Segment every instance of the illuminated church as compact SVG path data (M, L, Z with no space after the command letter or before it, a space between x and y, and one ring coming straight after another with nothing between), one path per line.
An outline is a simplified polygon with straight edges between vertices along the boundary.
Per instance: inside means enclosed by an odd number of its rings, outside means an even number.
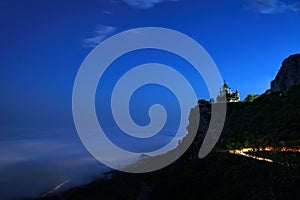
M220 88L220 92L218 96L217 97L217 102L221 102L222 100L221 96L222 97L224 97L225 94L226 96L226 102L239 102L240 100L240 95L237 89L235 90L237 91L233 92L231 90L226 83L226 81L224 81L224 83L222 87Z

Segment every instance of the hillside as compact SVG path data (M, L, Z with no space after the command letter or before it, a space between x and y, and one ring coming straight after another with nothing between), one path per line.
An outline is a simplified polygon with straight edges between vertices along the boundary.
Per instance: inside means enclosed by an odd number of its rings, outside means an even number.
M49 196L44 199L66 199L70 200L91 199L113 199L117 200L122 199L126 199L130 200L135 199L213 199L217 200L222 199L234 199L238 200L243 199L294 199L299 196L300 192L299 188L300 178L300 172L299 168L292 168L272 163L262 162L226 153L220 153L213 152L203 159L196 159L185 162L180 165L173 164L161 170L155 172L143 174L130 174L118 172L112 172L112 178L108 180L106 179L99 179L87 185L69 190L69 191L53 196Z
M263 95L257 99L250 103L243 102L237 103L229 103L226 121L222 136L225 141L221 143L222 148L258 147L263 146L273 146L278 147L283 146L296 147L300 147L300 136L299 132L300 128L300 123L299 119L300 115L300 85L295 85L287 92L274 92L268 95Z
M219 141L212 152L206 158L198 159L199 150L205 136L210 119L211 104L205 101L191 109L190 124L187 130L194 125L193 112L200 112L200 125L196 136L191 146L177 161L165 168L154 172L142 174L130 174L113 171L107 174L108 179L98 179L87 185L58 194L48 196L43 199L112 199L213 199L286 199L297 199L300 195L300 157L299 152L282 152L277 150L266 152L253 152L249 154L272 159L272 162L261 161L229 153L229 150L245 148L262 148L269 146L276 148L286 147L299 149L300 145L300 84L295 84L286 91L270 91L251 102L240 102L228 103L225 125ZM168 153L155 157L147 157L134 165L137 167L146 165L153 159L163 159ZM282 80L281 75L277 75L275 79ZM191 135L187 134L182 143ZM171 151L179 150L180 144L176 149ZM290 70L285 67L285 71ZM283 74L282 69L279 73Z

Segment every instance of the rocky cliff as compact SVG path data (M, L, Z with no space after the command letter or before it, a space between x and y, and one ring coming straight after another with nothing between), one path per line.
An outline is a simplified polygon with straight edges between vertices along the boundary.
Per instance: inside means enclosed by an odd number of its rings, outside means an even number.
M296 84L300 83L300 54L294 54L285 59L282 63L282 65L278 73L275 78L271 83L271 86L270 91L273 92L286 91L292 86Z

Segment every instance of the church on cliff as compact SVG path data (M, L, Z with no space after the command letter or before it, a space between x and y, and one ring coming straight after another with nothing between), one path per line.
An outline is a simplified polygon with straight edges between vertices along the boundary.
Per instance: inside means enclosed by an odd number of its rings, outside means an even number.
M235 92L232 92L230 87L227 84L225 80L224 79L224 83L223 85L220 89L220 93L219 94L217 97L217 102L221 102L222 100L222 96L223 98L225 94L226 96L226 102L239 102L240 100L240 95L237 89L236 90Z

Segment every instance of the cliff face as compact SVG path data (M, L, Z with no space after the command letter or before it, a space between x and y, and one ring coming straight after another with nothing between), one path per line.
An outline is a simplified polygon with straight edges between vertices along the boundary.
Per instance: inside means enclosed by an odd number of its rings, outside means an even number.
M290 87L296 84L300 83L300 54L295 54L290 56L284 60L280 69L276 77L271 83L271 92L287 91Z

